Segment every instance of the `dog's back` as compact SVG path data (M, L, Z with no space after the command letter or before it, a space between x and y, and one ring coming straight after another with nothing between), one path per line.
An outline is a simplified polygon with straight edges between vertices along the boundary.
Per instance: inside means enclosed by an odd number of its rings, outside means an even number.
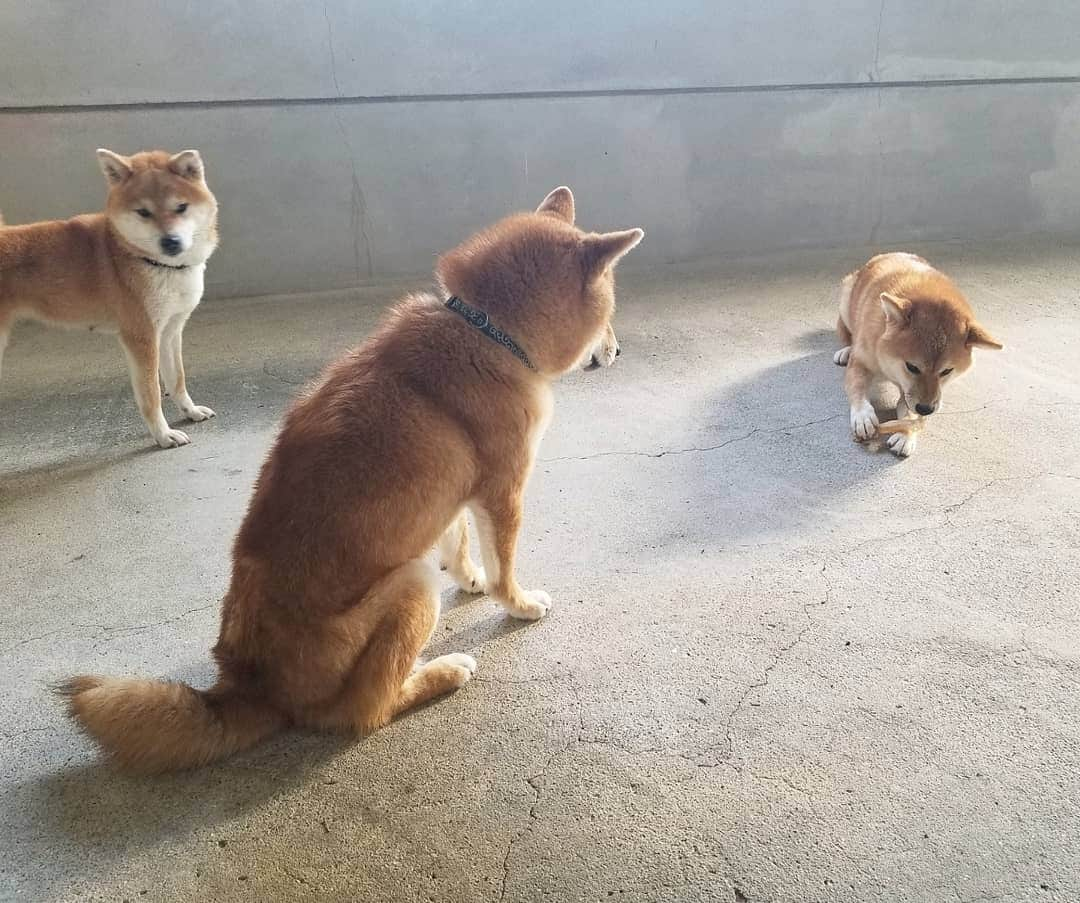
M48 322L64 324L99 321L112 315L115 271L107 257L104 214L88 214L61 221L48 221L24 225L0 225L0 318L26 316Z

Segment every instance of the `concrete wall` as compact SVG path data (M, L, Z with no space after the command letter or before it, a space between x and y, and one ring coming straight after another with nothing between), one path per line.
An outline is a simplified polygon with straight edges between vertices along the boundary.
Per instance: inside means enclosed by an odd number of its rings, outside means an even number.
M709 2L414 2L394 4L242 0L198 4L163 0L0 0L0 207L13 223L99 208L104 190L92 149L201 148L222 207L223 245L209 272L209 292L218 296L333 288L393 275L427 272L434 255L470 230L515 208L533 205L556 183L574 187L583 223L600 229L644 225L649 237L635 257L639 263L803 245L882 242L1048 230L1074 232L1080 222L1080 5L1052 0L1009 4L972 0Z

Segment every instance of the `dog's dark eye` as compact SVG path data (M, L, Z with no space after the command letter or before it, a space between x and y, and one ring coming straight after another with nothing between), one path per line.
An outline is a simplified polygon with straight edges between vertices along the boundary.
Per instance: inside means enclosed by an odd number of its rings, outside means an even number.
M142 219L149 219L152 215L148 209L144 208L139 208L135 211Z
M941 371L940 375L943 377L948 375L953 372L953 368L947 368L942 371Z
M906 361L906 367L909 372L916 375L920 374L920 369L911 363Z
M185 212L188 208L188 203L182 203L177 206L175 211L177 214L181 214Z

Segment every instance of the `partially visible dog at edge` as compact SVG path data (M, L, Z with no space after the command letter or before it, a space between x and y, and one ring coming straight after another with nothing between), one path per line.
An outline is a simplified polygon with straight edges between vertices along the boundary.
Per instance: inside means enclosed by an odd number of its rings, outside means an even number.
M168 425L162 411L159 376L183 417L196 422L215 416L211 408L194 403L187 390L182 355L182 331L203 294L205 264L217 246L217 202L206 183L200 152L192 149L173 154L162 151L140 152L128 158L100 148L96 153L109 189L105 212L25 225L0 225L0 363L15 322L26 319L71 328L118 333L139 410L155 442L164 449L189 443L187 434Z
M851 428L856 440L866 441L877 433L879 418L867 395L874 380L892 381L900 391L896 417L902 420L918 420L940 410L942 389L972 367L974 347L1000 350L1003 346L977 321L971 306L952 280L915 254L896 252L877 255L841 280L837 333L842 347L834 354L834 363L846 367L845 388L849 399ZM890 434L885 442L896 455L906 458L916 449L916 431Z
M313 387L293 405L259 476L250 507L234 544L232 581L223 600L219 638L213 652L220 673L215 686L205 692L177 682L81 676L60 687L78 724L125 770L149 773L200 766L231 754L291 725L364 735L419 704L466 684L477 664L466 654L445 654L420 665L416 659L434 630L440 606L438 573L423 557L437 543L443 563L460 588L490 594L516 619L540 619L552 603L547 592L522 589L514 572L525 485L551 411L550 381L576 366L611 365L619 349L612 329L615 264L644 237L641 229L598 234L576 228L574 197L566 187L555 189L534 212L507 217L440 258L436 274L444 295L414 294L398 304L365 343L328 367ZM473 512L484 568L474 566L469 555L466 509Z

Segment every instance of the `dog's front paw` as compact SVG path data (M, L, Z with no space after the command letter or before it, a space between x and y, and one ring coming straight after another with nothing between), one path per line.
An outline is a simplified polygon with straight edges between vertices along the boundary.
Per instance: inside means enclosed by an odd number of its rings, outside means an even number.
M190 439L187 434L179 430L168 428L154 436L156 442L162 448L171 448L186 445L190 443Z
M886 445L899 457L907 457L914 453L917 446L917 436L913 433L897 433L889 436L886 440Z
M476 674L477 664L474 658L464 653L452 653L437 658L428 663L428 667L434 666L445 670L449 675L451 685L456 688L462 687Z
M523 592L519 601L515 604L506 606L512 616L522 620L538 620L546 615L551 608L552 602L550 595L543 591L536 590Z
M834 353L833 358L834 364L845 367L847 366L850 358L851 346L845 346Z
M870 401L863 401L861 405L851 407L850 418L851 429L857 441L864 441L873 437L876 433L879 421L876 413Z
M192 405L183 408L182 412L186 418L194 422L200 422L216 416L214 411L210 408L206 406L192 404Z
M462 579L457 583L463 591L476 594L480 594L486 592L487 583L486 578L486 571L482 568L472 566L466 573L462 574Z

